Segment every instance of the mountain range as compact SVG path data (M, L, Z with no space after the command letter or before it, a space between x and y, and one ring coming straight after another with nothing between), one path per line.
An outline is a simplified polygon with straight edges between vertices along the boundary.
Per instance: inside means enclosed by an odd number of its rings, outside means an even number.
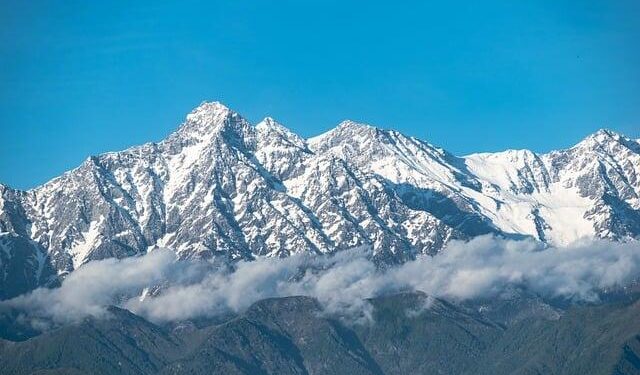
M205 102L188 114L183 124L164 140L87 158L80 166L36 188L24 191L0 184L0 299L10 298L43 285L54 285L75 269L92 260L133 256L161 246L173 250L183 259L220 258L226 261L249 260L259 257L283 257L302 252L328 254L363 245L372 246L375 260L381 264L400 263L421 254L437 254L452 240L490 234L512 238L531 237L546 244L562 246L586 237L625 241L640 238L640 141L603 129L567 149L540 154L525 149L459 156L413 137L348 120L320 136L304 139L269 117L254 126L237 113L218 102Z

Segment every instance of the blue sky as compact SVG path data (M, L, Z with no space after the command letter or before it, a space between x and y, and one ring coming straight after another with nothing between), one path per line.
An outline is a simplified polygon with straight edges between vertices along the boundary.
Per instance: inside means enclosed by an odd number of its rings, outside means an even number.
M80 164L87 156L161 139L178 126L186 114L203 100L220 100L255 123L269 114L304 137L319 134L347 118L397 130L426 140L458 154L526 147L540 152L570 146L598 128L605 127L640 138L640 1L520 1L450 2L300 1L194 2L24 1L3 0L0 5L0 119L2 146L0 150L0 181L19 188L30 188Z

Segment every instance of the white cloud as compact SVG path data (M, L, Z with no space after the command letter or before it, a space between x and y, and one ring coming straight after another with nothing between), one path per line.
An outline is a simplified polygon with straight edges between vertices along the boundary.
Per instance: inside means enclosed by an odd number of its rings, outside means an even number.
M169 250L155 251L139 258L111 259L87 264L70 275L59 289L41 289L3 303L26 310L35 317L46 318L62 323L88 315L101 315L108 304L118 304L154 321L171 321L243 310L260 299L279 296L306 295L316 297L328 312L367 319L371 312L366 298L397 291L419 290L436 297L461 300L471 298L492 296L511 286L523 287L544 296L586 300L594 300L599 289L626 285L640 276L640 242L616 243L605 241L584 241L562 248L544 248L534 241L515 241L482 236L467 242L455 241L436 257L425 256L399 266L381 271L370 261L368 250L360 248L342 252L332 257L303 255L281 259L265 258L236 264L233 269L219 267L206 263L179 262ZM163 285L158 295L140 300L139 296L144 287Z
M4 302L4 304L22 309L36 316L45 317L51 317L55 322L62 323L73 321L88 315L97 316L103 314L105 305L116 303L120 296L132 293L145 286L161 282L169 276L168 272L173 268L182 268L180 264L175 262L175 256L172 252L164 250L152 252L142 257L128 258L120 260L113 258L95 262L90 262L68 276L64 281L61 287L56 289L40 288L29 293Z

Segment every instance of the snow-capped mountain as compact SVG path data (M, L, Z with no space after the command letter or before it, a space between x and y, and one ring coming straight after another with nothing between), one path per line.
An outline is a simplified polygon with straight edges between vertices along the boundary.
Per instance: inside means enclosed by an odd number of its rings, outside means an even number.
M376 259L385 262L400 262L418 253L435 254L451 239L463 239L486 233L531 237L553 244L566 244L586 236L622 240L640 237L640 142L606 130L599 131L571 148L540 155L524 149L457 157L440 148L399 133L349 121L320 136L304 140L269 117L255 126L218 102L201 104L187 116L183 124L163 141L88 158L81 166L33 190L19 191L0 184L0 252L3 298L54 280L91 260L136 255L158 246L174 249L182 258L219 257L231 259L251 259L258 256L284 257L297 252L329 253L365 244L373 246Z

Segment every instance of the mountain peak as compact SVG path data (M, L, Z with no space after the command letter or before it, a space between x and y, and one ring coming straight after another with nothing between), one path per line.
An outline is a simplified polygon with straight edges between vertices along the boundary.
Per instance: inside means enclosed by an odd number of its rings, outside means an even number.
M374 131L379 129L371 125L347 119L342 121L334 128L322 134L315 137L313 137L319 139L325 136L345 134L359 134Z
M271 117L267 117L260 121L255 127L262 140L270 144L274 139L281 140L277 143L283 142L288 143L300 148L306 148L304 140L296 134Z
M362 136L373 132L378 129L370 125L350 120L345 120L341 122L334 128L317 136L306 139L310 145L316 145L328 141L332 144L337 142L339 143L341 139L345 138L349 139L356 136Z
M204 102L190 112L186 117L185 121L174 135L180 138L210 139L211 135L217 133L230 126L236 128L241 132L240 128L244 128L249 127L248 123L237 113L218 101Z
M275 124L280 124L274 118L270 116L266 116L261 122Z
M340 123L338 125L335 129L338 130L368 130L375 129L375 127L367 124L347 119L348 120L344 120Z
M603 128L599 129L599 130L587 137L587 139L594 139L600 141L612 141L610 140L618 141L622 136L622 135L611 130Z
M265 130L283 131L290 132L290 131L276 120L273 118L269 116L267 116L255 126L257 128L256 129L264 131Z
M219 101L204 101L197 107L192 111L207 110L230 110L230 108L224 104Z
M624 138L624 136L609 129L602 128L586 137L572 148L579 148L584 147L591 148L620 143Z
M223 117L233 112L229 108L221 103L217 101L211 102L204 102L202 103L188 114L186 117L187 122L205 122L210 119L216 117Z

